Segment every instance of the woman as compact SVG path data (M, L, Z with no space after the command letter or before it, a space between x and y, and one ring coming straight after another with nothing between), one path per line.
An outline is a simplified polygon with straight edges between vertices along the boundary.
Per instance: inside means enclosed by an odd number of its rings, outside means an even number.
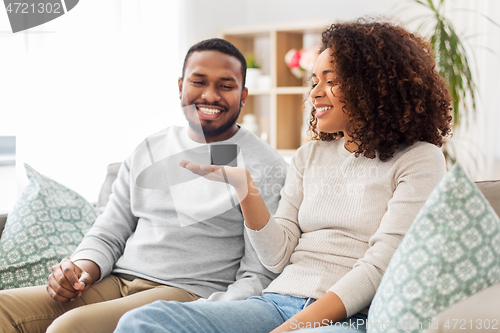
M445 173L445 161L440 149L442 138L451 132L450 99L443 81L435 71L431 48L426 40L396 25L360 20L355 22L334 24L322 33L322 46L313 71L310 98L314 107L309 121L313 141L300 148L293 158L276 215L270 215L248 172L242 168L202 166L184 161L181 166L208 179L228 182L234 187L242 209L248 234L262 262L269 270L280 274L264 291L263 295L240 301L179 303L159 301L127 313L119 322L116 332L282 332L315 327L333 332L366 332L367 309L393 254L427 197Z

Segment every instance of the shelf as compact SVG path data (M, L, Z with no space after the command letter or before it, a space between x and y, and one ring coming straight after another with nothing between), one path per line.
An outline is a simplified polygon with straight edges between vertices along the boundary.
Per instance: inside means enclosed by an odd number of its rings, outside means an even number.
M298 94L302 95L309 94L310 88L308 87L276 87L271 90L253 89L249 89L249 94L250 96L261 95L267 95L271 94L286 95Z
M300 94L304 95L305 94L309 94L310 89L309 87L305 87L301 86L303 87L279 87L275 88L276 94L284 94L282 95L289 94Z
M284 60L286 53L291 49L309 48L320 44L320 34L331 22L308 22L295 24L279 25L243 26L223 29L219 36L234 44L245 56L254 55L261 64L261 74L270 76L270 89L250 89L246 104L242 109L238 120L240 124L244 116L252 113L256 118L263 138L273 147L285 155L293 155L296 149L306 142L305 132L307 118L303 110L304 102L308 96L310 90L303 78L297 78L291 73Z
M252 89L249 88L248 91L249 96L262 95L268 95L272 92L270 90Z

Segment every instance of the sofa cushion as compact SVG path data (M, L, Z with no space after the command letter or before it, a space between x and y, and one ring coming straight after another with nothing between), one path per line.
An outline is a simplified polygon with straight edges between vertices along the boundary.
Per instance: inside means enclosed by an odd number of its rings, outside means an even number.
M12 212L8 215L4 231L0 240L0 289L46 284L48 276L53 265L70 256L82 239L84 234L95 220L96 216L93 206L78 194L62 185L42 175L29 166L25 164L29 184L23 191Z
M405 332L418 332L429 327L435 315L472 295L500 281L500 220L488 202L474 184L457 164L447 174L431 194L395 253L386 271L370 308L368 320L368 332L399 332L403 327Z

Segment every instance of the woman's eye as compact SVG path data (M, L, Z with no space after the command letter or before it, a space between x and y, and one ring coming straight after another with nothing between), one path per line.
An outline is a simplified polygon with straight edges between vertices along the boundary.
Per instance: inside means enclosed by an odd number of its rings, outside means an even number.
M319 83L314 83L313 81L312 86L312 88L315 88L318 84Z

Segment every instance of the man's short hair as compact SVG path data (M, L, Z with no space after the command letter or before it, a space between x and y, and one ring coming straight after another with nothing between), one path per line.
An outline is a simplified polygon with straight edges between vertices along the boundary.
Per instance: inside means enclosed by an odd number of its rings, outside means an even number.
M227 41L223 39L217 38L212 38L200 42L191 46L186 55L184 60L182 72L182 77L184 77L186 64L188 59L193 52L208 51L216 51L235 57L239 61L241 65L242 83L242 90L245 86L246 76L246 71L247 67L245 58L242 54L234 45Z

